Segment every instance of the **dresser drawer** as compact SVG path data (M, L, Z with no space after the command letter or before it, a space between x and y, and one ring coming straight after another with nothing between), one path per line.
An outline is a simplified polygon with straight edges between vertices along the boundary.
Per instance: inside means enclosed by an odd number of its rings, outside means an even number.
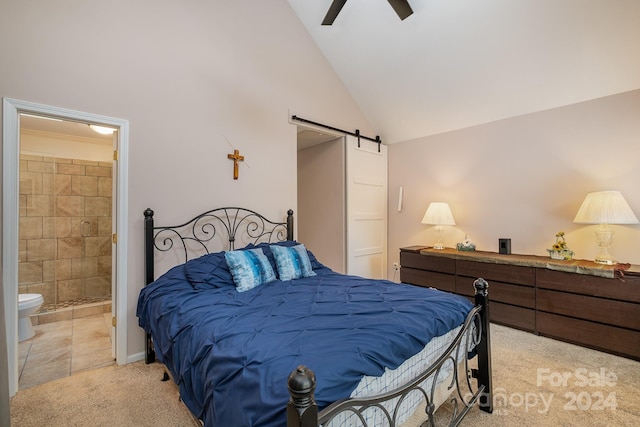
M532 332L535 331L536 323L536 317L535 310L522 308L504 304L491 300L489 312L491 321L496 323L521 329Z
M527 286L516 285L492 281L488 281L490 300L519 306L534 309L535 307L535 288ZM455 293L471 296L475 295L475 289L473 285L475 278L457 276L456 281Z
M640 332L640 304L611 300L595 297L542 289L538 289L537 296L537 310L593 321L636 330Z
M630 330L579 319L571 318L543 312L538 312L536 317L537 329L541 335L608 352L631 358L640 361L640 333Z
M456 270L456 260L448 257L432 256L426 256L419 253L401 252L400 255L400 263L402 267L407 267L424 270L439 272L454 275Z
M400 278L401 282L412 284L425 287L433 287L444 291L453 292L455 291L455 280L454 276L442 273L411 268L402 265L400 272Z
M535 281L535 269L532 267L517 266L491 263L462 260L458 260L456 267L456 275L476 278L481 277L490 282L495 281L534 287Z
M587 295L630 302L640 303L640 277L636 276L629 276L622 279L606 278L587 275L562 272L545 269L537 269L536 276L537 287L543 289L548 289Z

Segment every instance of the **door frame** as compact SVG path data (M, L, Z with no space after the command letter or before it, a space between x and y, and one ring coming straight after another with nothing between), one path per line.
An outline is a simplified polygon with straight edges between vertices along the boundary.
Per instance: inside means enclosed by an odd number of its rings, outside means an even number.
M307 129L334 137L316 144L321 145L341 139L342 151L341 164L343 175L343 181L341 191L343 192L342 221L344 235L341 243L343 254L343 262L342 269L345 274L354 274L372 278L387 279L388 247L388 155L387 146L381 145L376 142L367 140L359 141L357 137L346 133L331 132L316 127L296 124L298 135L298 147L300 143L300 129ZM380 189L379 194L381 198L376 210L372 212L364 211L355 205L353 193L356 186ZM375 229L379 232L379 245L370 245L366 247L355 247L357 240L355 234L359 228L354 225L371 222L381 225ZM380 180L376 179L371 179L365 174L356 175L356 166L363 161L362 154L356 157L356 153L362 153L369 158L373 157L383 160L384 173ZM369 263L369 267L365 269L356 269L356 260L371 259L375 263L377 255L381 259L378 265ZM298 198L298 222L302 222L302 210L299 206L301 202ZM297 185L297 191L300 191L300 181L298 172ZM373 274L375 266L379 266L379 273ZM314 221L317 226L322 227L321 223ZM325 215L319 215L322 219Z
M114 249L117 262L112 267L116 283L117 294L112 296L112 312L115 307L116 325L116 364L125 364L127 357L127 292L128 202L128 150L129 124L126 120L3 97L3 201L2 230L2 280L4 292L8 362L9 395L14 396L18 389L18 248L19 212L19 162L20 140L20 113L27 113L68 120L107 126L117 128L117 141L118 151L116 185L116 194L114 214L118 239Z
M321 249L317 248L319 253L329 250L333 252L339 248L339 253L341 260L338 266L334 260L332 268L336 271L347 274L347 216L346 205L347 201L346 192L346 134L340 132L329 130L316 126L305 124L299 124L292 121L290 122L297 126L297 160L296 191L299 192L301 188L299 169L300 133L304 131L311 131L327 137L322 141L309 144L303 143L302 150L321 146L328 143L331 144L338 143L340 146L340 162L339 167L342 173L339 191L342 191L341 206L342 211L340 220L341 226L341 240L333 241L330 248L324 247ZM300 225L304 222L311 223L317 227L324 228L328 219L327 212L321 210L317 217L310 221L304 221L303 214L303 209L300 208L301 201L297 197L297 219L298 229L295 234L300 237ZM318 243L313 240L305 243L310 244ZM313 188L312 191L318 190L318 188ZM324 180L319 181L324 184Z

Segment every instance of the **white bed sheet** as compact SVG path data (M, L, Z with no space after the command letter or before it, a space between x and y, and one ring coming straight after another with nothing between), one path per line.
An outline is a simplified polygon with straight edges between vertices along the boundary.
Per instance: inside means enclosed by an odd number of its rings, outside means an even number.
M463 326L459 326L445 334L434 338L418 353L405 361L396 369L386 369L383 375L377 377L369 376L364 376L350 397L367 397L393 391L415 378L426 369L433 364L454 340ZM453 364L446 361L436 381L436 390L433 403L438 407L448 398L456 387L449 389L453 373ZM418 392L413 392L402 403L397 414L396 425L400 425L407 421L424 401L424 396ZM362 424L356 415L344 413L331 420L325 427L361 426ZM369 410L364 414L368 427L382 427L390 425L381 410ZM429 392L433 381L433 375L422 383L421 387ZM391 413L398 399L384 403L387 410ZM463 363L467 352L462 352L458 356L457 366Z

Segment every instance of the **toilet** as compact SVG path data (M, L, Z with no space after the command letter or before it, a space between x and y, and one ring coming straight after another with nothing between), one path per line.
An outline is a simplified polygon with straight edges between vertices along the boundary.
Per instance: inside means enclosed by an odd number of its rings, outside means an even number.
M35 333L33 327L30 316L39 310L44 301L44 300L41 294L18 294L18 341L21 341L29 339L33 337Z

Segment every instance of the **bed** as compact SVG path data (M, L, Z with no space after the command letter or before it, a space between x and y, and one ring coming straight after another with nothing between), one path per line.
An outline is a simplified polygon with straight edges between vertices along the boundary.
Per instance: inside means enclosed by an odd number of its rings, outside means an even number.
M354 425L373 426L399 426L414 419L418 410L426 417L425 425L435 425L435 410L445 401L451 409L447 424L457 425L474 405L492 413L491 365L489 336L487 282L477 279L475 305L465 298L433 289L336 273L322 264L304 244L293 239L293 212L289 209L285 220L272 221L253 210L235 207L212 209L176 226L156 226L152 209L145 210L145 286L140 293L137 309L139 324L146 333L146 363L160 361L179 388L182 401L205 426L282 426L297 427Z

